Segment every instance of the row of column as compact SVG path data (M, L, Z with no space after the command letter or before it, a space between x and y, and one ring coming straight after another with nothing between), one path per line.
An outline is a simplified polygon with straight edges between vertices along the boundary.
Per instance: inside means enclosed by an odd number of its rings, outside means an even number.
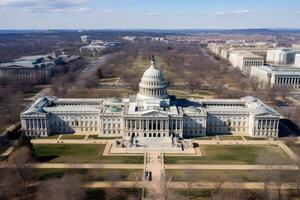
M132 119L125 119L125 129L128 130L168 130L169 128L169 121L167 120L150 120Z
M245 61L244 66L262 66L263 65L263 61Z
M294 78L296 77L288 77L282 78L276 77L275 80L275 85L299 85L300 83L300 77Z
M148 131L157 130L170 130L168 129L178 130L182 129L182 120L165 120L149 119L145 120L137 119L125 119L124 122L124 126L125 130L144 130Z
M28 130L43 130L47 129L47 120L45 119L25 119L25 123L26 125L25 129Z
M277 120L269 120L265 119L267 120L257 120L255 125L255 129L258 130L271 130L273 131L278 129L279 121Z
M153 89L151 89L141 88L142 92L143 95L150 96L162 96L166 94L167 92L167 88Z
M3 77L8 76L33 76L35 74L33 70L27 69L19 69L15 68L17 69L1 69L0 72L0 76L5 76Z

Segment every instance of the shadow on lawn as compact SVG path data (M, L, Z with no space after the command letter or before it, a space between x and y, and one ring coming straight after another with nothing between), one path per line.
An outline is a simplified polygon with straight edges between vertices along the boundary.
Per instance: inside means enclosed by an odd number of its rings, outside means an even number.
M60 156L49 155L51 156L41 156L36 159L40 162L48 162Z

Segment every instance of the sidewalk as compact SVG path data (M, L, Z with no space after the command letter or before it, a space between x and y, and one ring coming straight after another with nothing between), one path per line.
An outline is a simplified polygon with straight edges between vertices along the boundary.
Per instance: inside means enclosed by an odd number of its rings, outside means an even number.
M263 165L234 165L208 164L197 164L199 165L193 164L165 164L165 169L190 169L209 170L265 170L267 166ZM268 169L273 170L298 170L298 167L295 165L270 165L269 164Z
M35 164L28 164L27 166L31 168L37 168L41 169L45 168L46 169L50 168L54 169L144 169L144 165L142 164L112 164L84 163L37 163ZM2 168L9 167L13 167L10 165L2 164L1 166L0 164L0 169Z

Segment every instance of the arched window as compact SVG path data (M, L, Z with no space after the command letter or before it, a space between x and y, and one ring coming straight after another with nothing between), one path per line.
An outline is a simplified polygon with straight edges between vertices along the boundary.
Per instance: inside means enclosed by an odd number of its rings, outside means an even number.
M144 137L147 137L147 135L148 134L144 133Z
M158 137L161 137L161 135L162 134L158 133Z
M149 133L149 137L152 137L152 135L153 134Z
M153 137L156 137L156 133L153 133Z

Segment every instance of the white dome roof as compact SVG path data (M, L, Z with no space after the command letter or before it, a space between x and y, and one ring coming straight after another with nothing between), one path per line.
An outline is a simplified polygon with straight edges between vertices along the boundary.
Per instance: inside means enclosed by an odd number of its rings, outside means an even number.
M142 78L142 82L145 81L157 82L157 81L161 82L160 81L164 82L165 80L164 76L161 70L156 68L155 65L154 61L151 61L151 65L144 73Z
M162 98L166 98L168 97L167 88L167 81L166 81L162 71L160 69L156 68L155 63L154 57L153 56L150 67L144 72L143 76L139 85L139 95L137 96L144 97Z

